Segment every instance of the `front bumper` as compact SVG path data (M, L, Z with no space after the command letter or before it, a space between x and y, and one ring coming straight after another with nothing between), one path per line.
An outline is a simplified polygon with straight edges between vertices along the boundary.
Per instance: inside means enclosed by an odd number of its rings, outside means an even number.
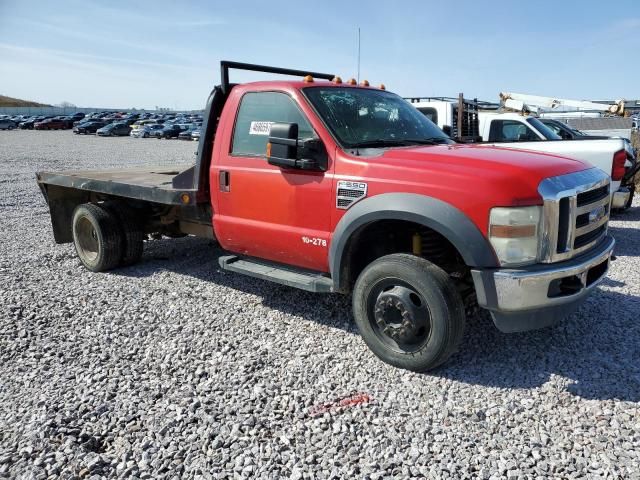
M629 200L630 193L629 189L625 187L622 187L612 195L612 199L611 208L616 209L624 208Z
M513 332L531 330L548 326L556 323L575 311L591 291L606 276L615 242L612 237L606 236L599 244L582 255L570 260L554 264L540 264L520 269L496 269L472 270L479 306L490 310L496 327L503 332Z

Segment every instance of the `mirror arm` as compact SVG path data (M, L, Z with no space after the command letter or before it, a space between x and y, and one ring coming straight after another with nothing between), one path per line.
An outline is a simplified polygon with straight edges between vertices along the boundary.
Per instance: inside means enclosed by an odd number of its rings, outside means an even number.
M280 158L277 161L277 165L282 167L289 168L298 168L298 161L294 159L290 159Z
M315 160L305 159L301 159L296 161L296 165L299 169L304 170L317 170L318 168L318 162Z
M298 139L278 138L277 141L274 139L271 140L271 143L276 143L282 145L293 146L297 147L298 145Z

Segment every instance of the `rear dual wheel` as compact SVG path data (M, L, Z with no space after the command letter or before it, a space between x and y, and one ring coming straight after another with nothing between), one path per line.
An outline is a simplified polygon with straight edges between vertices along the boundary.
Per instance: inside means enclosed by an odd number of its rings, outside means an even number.
M465 313L463 301L455 285L446 272L423 258L406 254L393 254L379 258L366 267L357 279L353 293L353 310L356 323L362 337L371 350L386 363L411 371L424 371L432 369L443 363L456 351L464 333Z
M74 212L72 222L72 232L74 244L79 258L85 267L91 271L96 272L109 270L119 266L131 265L141 259L143 247L143 233L135 221L135 217L124 207L114 202L100 204L88 203L79 205Z
M141 259L143 252L144 231L139 227L140 223L132 209L121 203L117 202L105 202L104 207L113 214L118 221L123 237L122 258L121 256L120 266L128 266L136 263Z

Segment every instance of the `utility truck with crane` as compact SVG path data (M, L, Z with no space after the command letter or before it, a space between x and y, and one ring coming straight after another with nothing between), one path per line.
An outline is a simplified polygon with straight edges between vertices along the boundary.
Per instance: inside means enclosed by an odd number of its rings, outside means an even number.
M225 253L218 257L219 268L310 291L351 294L353 316L364 341L379 358L395 366L422 372L444 363L461 344L467 311L478 305L490 312L496 327L507 333L549 326L575 311L607 273L615 241L608 233L610 176L580 161L530 151L457 144L400 97L384 89L327 74L222 61L222 81L209 96L195 164L100 171L38 172L36 178L50 209L55 242L73 243L82 265L96 273L141 261L144 240L149 234L192 235L216 240ZM228 80L231 68L299 77L293 80L233 84Z
M546 105L561 105L562 101L558 99L549 99L542 101L548 97L529 96L521 94L500 93L501 103L497 104L465 99L461 93L457 99L442 97L420 97L406 98L410 103L446 132L451 132L453 137L462 142L482 143L502 147L532 150L579 159L599 168L612 178L611 192L612 208L620 209L630 206L634 187L633 179L640 166L635 157L635 152L627 140L620 138L595 138L587 143L564 140L530 111L538 112L538 108L525 103L523 98ZM614 114L624 111L624 103L620 101L612 105L595 104L600 110ZM581 102L566 101L572 106ZM583 106L591 105L593 102L583 102Z

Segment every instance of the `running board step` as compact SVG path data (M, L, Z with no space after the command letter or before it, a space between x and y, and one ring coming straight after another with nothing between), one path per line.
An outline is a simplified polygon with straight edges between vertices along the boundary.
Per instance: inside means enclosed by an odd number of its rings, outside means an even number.
M323 276L319 274L302 270L296 270L265 262L260 262L242 258L232 255L219 257L219 265L224 270L231 271L289 286L312 292L332 292L333 283L330 278Z

